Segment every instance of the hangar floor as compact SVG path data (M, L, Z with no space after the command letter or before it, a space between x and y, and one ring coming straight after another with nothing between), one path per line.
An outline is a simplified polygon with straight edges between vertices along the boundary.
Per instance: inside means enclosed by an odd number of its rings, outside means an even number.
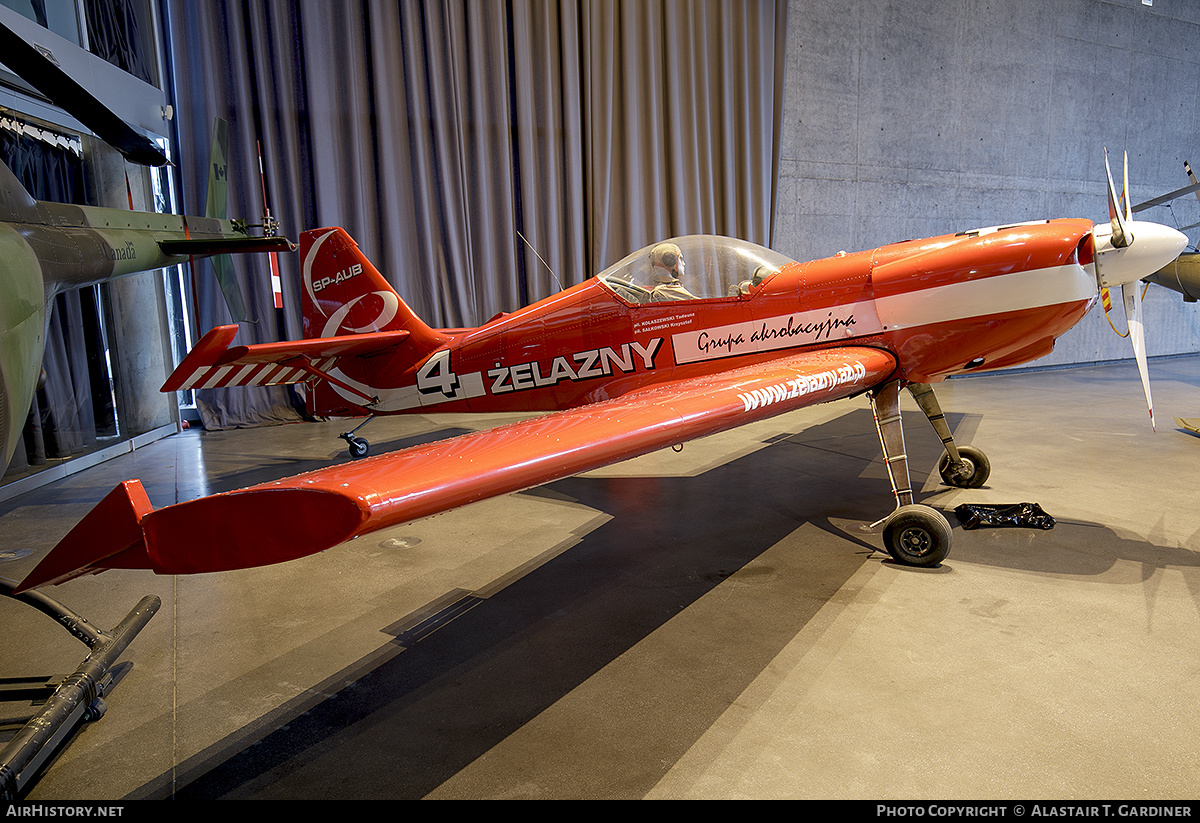
M954 380L938 394L958 437L987 451L994 467L987 488L964 492L940 485L934 467L941 447L909 397L904 399L909 455L920 500L952 514L957 504L1037 502L1058 521L1054 530L954 528L954 549L940 569L916 570L891 564L869 526L893 505L867 404L856 400L817 407L595 472L375 534L307 559L251 571L175 578L119 570L69 582L47 592L101 626L112 627L146 593L160 596L163 608L125 651L105 717L84 727L27 794L35 800L170 798L1196 798L1200 789L1200 510L1195 497L1200 438L1175 427L1172 417L1200 417L1200 356L1151 361L1159 432L1148 423L1134 366L1122 365ZM346 459L336 423L174 436L0 505L0 576L18 578L119 480L140 476L156 506ZM85 649L44 616L4 600L0 676L74 670ZM365 430L376 452L495 424L497 415L381 418Z

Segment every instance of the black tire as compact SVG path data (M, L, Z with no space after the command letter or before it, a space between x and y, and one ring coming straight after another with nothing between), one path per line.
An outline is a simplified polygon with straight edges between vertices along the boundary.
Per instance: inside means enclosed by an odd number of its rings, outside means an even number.
M958 451L964 465L956 472L948 452L944 453L938 465L939 474L945 484L961 488L981 488L990 476L990 462L984 453L979 449L969 445L958 447Z
M921 567L934 567L939 565L949 553L952 534L950 525L942 514L927 506L912 504L897 509L886 519L883 529L883 537L886 549L897 562L905 565Z
M348 437L347 440L349 453L352 459L360 459L369 455L369 443L364 438L358 437Z

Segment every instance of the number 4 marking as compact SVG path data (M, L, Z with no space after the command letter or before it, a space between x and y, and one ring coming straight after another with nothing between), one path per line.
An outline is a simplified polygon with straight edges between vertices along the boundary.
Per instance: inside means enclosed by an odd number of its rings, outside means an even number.
M418 390L424 394L439 392L448 398L454 397L459 385L458 376L450 369L450 349L445 349L436 353L428 359L418 372L416 380Z

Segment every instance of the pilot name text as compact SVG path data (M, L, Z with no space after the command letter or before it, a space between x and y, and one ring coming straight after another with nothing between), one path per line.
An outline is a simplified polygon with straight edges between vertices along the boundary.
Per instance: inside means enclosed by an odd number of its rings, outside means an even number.
M655 358L662 344L662 338L654 338L645 345L635 342L625 343L617 349L607 347L577 352L569 357L561 356L555 357L549 367L545 367L536 360L509 366L499 365L486 373L492 381L490 390L493 395L552 386L564 380L578 381L608 376L618 372L629 373L636 371L638 363L647 371L655 369Z

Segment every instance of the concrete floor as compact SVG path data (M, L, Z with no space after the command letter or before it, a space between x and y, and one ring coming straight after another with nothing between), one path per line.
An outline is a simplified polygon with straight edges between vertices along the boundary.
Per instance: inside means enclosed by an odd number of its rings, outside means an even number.
M909 397L904 400L910 462L920 500L952 514L957 504L1037 502L1059 522L1053 530L954 528L954 549L940 569L916 570L891 564L869 526L893 506L867 404L860 399L810 409L543 487L374 534L307 559L258 570L177 578L120 570L69 582L46 592L107 629L147 593L160 596L163 608L124 653L105 717L84 727L27 794L33 800L167 798L1195 798L1200 792L1200 509L1195 495L1200 438L1175 427L1172 417L1200 417L1199 356L1150 361L1159 432L1151 431L1132 364L955 380L938 394L959 439L985 449L994 467L987 488L965 492L940 485L934 468L941 447ZM157 506L346 459L338 422L175 436L0 505L0 576L17 579L119 480L139 476ZM87 650L45 617L8 601L0 603L0 676L70 672ZM365 430L376 452L492 425L508 416L381 418Z

